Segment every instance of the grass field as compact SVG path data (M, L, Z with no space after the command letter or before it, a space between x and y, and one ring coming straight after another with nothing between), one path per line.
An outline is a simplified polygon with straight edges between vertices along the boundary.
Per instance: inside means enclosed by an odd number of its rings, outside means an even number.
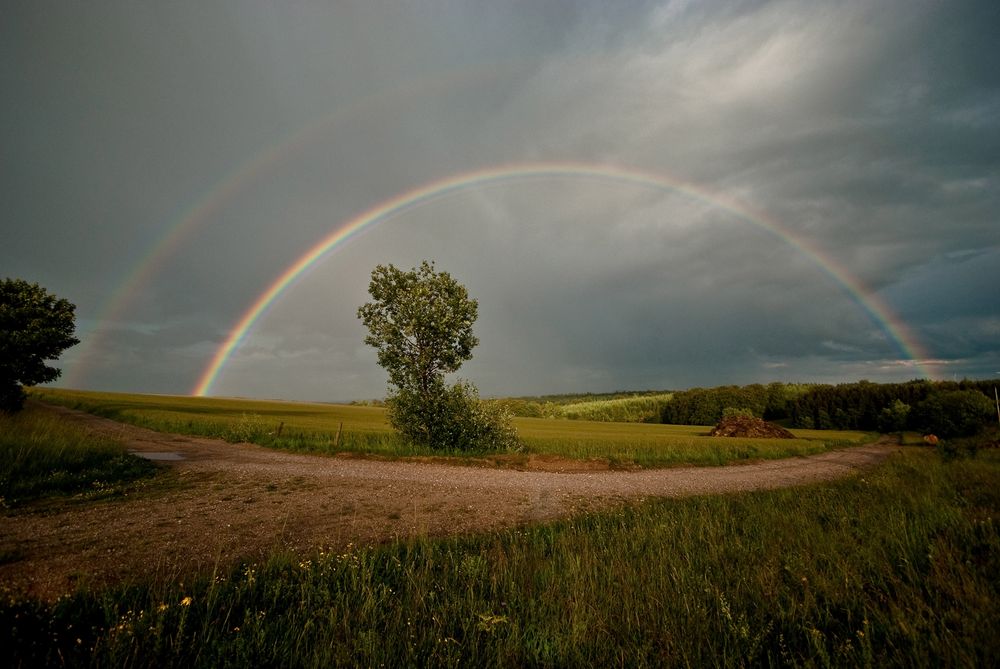
M0 508L19 505L52 493L71 494L84 493L90 498L112 496L120 493L124 486L138 479L152 476L156 468L147 460L128 454L122 444L112 439L91 435L50 415L29 409L12 416L0 412Z
M363 406L87 392L45 388L31 390L32 397L157 430L222 438L232 441L248 441L275 448L314 453L355 452L394 457L442 455L440 451L417 448L402 441L386 422L384 408ZM704 427L523 418L514 420L525 454L544 454L577 459L602 459L616 466L660 467L687 464L717 465L755 459L769 459L812 454L872 438L862 432L796 430L797 439L743 439L706 437ZM491 455L491 453L450 453L462 457Z
M996 666L1000 653L995 623L1000 619L1000 453L986 451L976 460L944 462L929 450L912 450L873 470L838 482L777 491L649 502L550 524L451 539L418 539L390 545L302 555L275 554L269 559L205 577L166 584L136 583L106 590L80 592L52 603L4 598L0 603L0 643L11 666L219 667L234 666L736 666L767 664L803 666Z

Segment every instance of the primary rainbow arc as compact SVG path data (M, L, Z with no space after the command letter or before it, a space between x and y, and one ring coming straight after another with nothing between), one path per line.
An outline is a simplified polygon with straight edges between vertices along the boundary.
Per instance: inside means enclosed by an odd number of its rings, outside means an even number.
M909 360L926 376L933 378L919 363L928 357L919 343L909 330L876 295L866 289L861 282L805 241L794 236L772 219L742 203L668 175L612 165L569 162L540 162L500 165L446 177L401 193L372 207L347 221L316 243L278 276L254 301L241 317L200 375L192 393L195 397L207 395L230 357L256 322L285 291L310 268L366 228L388 220L409 210L469 189L497 183L560 178L586 178L617 182L680 193L726 211L776 236L812 261L851 297L879 327L885 331Z

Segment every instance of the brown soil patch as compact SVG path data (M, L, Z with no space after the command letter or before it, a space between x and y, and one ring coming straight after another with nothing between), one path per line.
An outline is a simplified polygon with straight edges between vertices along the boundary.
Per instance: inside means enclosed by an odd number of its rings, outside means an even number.
M724 419L710 432L709 436L756 438L772 438L795 439L795 435L778 425L753 417L740 416Z
M546 456L504 456L474 463L393 461L294 454L254 446L152 431L53 406L50 410L93 430L121 438L131 451L155 457L164 470L153 483L138 486L123 498L94 502L52 502L5 513L0 519L0 590L52 599L82 584L98 586L129 580L182 579L193 571L227 567L240 561L258 559L277 549L301 552L373 544L420 535L439 536L496 529L563 517L647 497L672 497L774 488L831 479L881 461L899 447L884 443L848 448L815 456L724 467L698 467L632 471L608 471L607 463L570 461Z

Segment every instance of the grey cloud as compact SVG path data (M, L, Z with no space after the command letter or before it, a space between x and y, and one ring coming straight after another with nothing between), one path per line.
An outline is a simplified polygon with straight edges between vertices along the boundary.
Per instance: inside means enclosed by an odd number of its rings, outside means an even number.
M751 206L891 305L949 374L990 375L997 366L995 294L1000 200L1000 75L992 64L998 13L994 3L811 3L783 2L685 3L549 3L515 7L444 2L398 7L375 3L297 4L279 9L269 3L66 6L60 3L16 4L0 29L0 83L7 94L0 112L0 195L8 209L0 260L6 272L41 282L78 302L81 330L100 343L86 350L84 386L186 393L241 314L288 265L344 221L407 190L449 175L520 160L614 163L672 175ZM452 194L384 222L344 246L291 287L257 324L223 371L216 391L236 395L347 399L380 395L385 382L355 318L372 266L383 261L410 267L429 257L461 279L481 301L480 350L464 372L490 394L697 385L771 380L906 378L915 372L885 333L826 272L786 242L720 207L679 194L589 179L562 179L489 185ZM98 322L112 297L170 227L215 195L220 197L114 322ZM220 188L245 169L244 181Z

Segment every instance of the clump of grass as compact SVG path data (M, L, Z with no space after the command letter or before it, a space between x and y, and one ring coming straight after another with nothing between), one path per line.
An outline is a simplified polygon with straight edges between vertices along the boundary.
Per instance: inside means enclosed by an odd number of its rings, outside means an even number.
M190 584L145 585L78 594L51 604L28 601L0 604L0 642L17 664L86 664L128 666L248 665L337 666L579 666L750 665L763 664L879 666L995 666L1000 654L995 625L1000 616L1000 527L1000 459L992 453L949 464L927 451L911 452L863 475L834 483L778 491L650 502L546 525L450 539L418 539L376 548L351 548L299 556L285 554Z
M234 443L248 442L253 443L266 438L271 432L270 427L263 417L255 413L243 413L238 419L232 422L226 427L221 436L227 441Z
M152 475L156 468L153 463L129 454L120 442L110 438L96 436L35 408L29 407L16 415L0 414L0 498L5 506L13 506L50 494L68 494L86 492L96 496L117 494L120 485Z

